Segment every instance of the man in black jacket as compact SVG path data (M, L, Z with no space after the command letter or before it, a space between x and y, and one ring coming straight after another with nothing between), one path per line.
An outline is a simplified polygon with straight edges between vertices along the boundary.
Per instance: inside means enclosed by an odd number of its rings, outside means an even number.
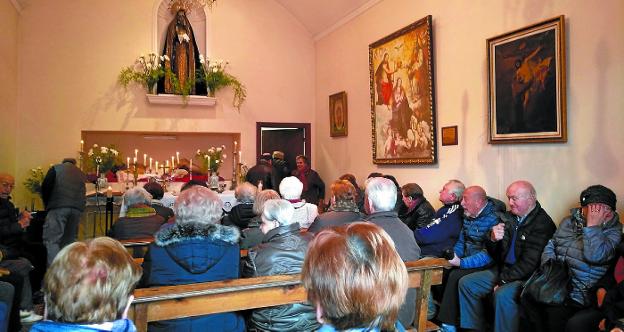
M494 332L500 332L504 331L513 332L518 330L518 304L517 300L523 284L538 267L543 249L556 230L556 226L550 217L541 207L537 201L534 187L528 181L515 181L507 189L507 196L509 201L510 211L498 214L502 222L492 228L488 245L488 250L497 263L495 267L466 276L459 282L459 298L461 315L461 327L466 329L483 330L483 316L482 298L493 292L495 311Z
M270 153L263 153L260 157L258 164L249 169L245 177L246 181L250 183L259 188L266 189L272 189L276 188L272 182L272 177L273 169L271 163L272 158ZM262 186L259 184L262 183Z

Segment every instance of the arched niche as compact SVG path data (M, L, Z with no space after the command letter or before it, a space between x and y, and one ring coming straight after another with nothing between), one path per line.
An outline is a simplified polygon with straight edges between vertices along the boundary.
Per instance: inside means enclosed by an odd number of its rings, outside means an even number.
M174 13L170 12L169 6L170 0L155 0L154 5L152 18L153 24L153 35L152 48L154 53L162 55L165 37L168 26L174 17ZM190 13L186 13L193 29L197 46L201 54L210 57L211 53L210 24L210 9L206 8L198 10L194 10Z

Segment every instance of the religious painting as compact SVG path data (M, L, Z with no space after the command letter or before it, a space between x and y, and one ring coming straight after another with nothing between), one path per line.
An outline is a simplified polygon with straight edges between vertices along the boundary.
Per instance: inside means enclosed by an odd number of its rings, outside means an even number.
M430 15L369 45L369 57L373 162L377 164L433 164L437 162L436 152L437 146L434 95L432 18Z
M487 40L487 49L489 68L489 143L518 143L567 142L566 113L564 15L492 38Z
M442 146L454 145L458 145L458 126L451 126L447 127L442 127L441 130L441 134Z
M348 134L348 120L347 97L346 92L343 91L329 96L329 105L330 127L330 137L347 136Z

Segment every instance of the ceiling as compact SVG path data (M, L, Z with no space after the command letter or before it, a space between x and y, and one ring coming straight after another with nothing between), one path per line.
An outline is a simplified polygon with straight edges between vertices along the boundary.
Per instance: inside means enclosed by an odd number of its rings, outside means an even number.
M280 4L296 18L306 29L315 40L319 39L350 20L382 0L274 0ZM33 0L10 0L19 12L23 8L27 7ZM228 0L219 0L223 2Z

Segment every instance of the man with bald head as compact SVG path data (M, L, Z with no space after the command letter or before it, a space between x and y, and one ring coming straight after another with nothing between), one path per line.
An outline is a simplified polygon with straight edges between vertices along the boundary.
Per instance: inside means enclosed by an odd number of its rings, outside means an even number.
M508 331L513 332L518 330L518 304L517 300L523 284L538 267L543 250L548 241L554 234L556 227L550 216L542 209L536 198L536 193L532 184L526 181L517 181L508 186L506 194L509 201L510 211L498 214L502 222L492 228L489 233L488 250L497 263L494 267L462 278L459 283L459 297L461 317L461 328L480 331L484 330L484 311L482 299L489 294L493 292L495 311L494 332Z
M498 207L492 200L488 198L484 189L478 186L472 186L465 189L461 202L464 212L463 226L454 249L454 257L448 262L457 268L450 270L444 286L444 290L438 318L442 323L442 331L455 331L459 321L458 284L463 277L490 267L494 262L486 247L490 229L500 221L496 214Z

